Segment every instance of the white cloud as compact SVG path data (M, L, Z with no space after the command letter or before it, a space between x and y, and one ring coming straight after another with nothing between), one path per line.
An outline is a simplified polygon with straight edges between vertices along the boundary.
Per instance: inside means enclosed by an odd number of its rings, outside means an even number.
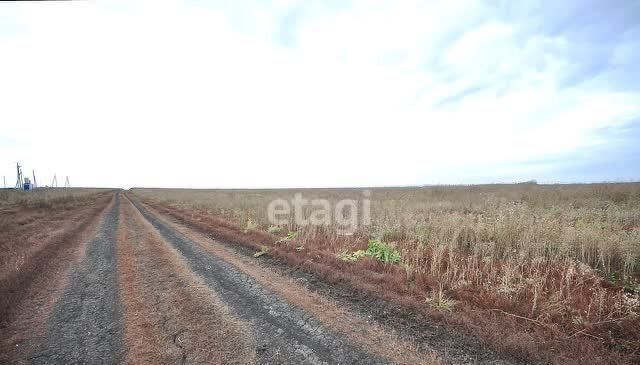
M448 168L538 159L604 142L591 133L597 128L623 123L640 115L637 92L579 87L561 88L558 81L575 66L567 50L570 44L560 35L525 33L520 25L492 17L492 9L478 2L393 3L372 6L370 2L355 3L351 8L330 8L319 4L281 2L271 6L243 7L234 2L219 7L169 2L103 4L90 2L5 5L15 30L0 35L0 100L2 173L13 178L13 162L18 161L46 176L67 174L78 185L223 187L380 185L472 181L478 177L451 172ZM290 26L291 45L279 42L283 26ZM283 17L301 6L294 23L282 23ZM616 59L629 58L631 50L623 47L616 51Z

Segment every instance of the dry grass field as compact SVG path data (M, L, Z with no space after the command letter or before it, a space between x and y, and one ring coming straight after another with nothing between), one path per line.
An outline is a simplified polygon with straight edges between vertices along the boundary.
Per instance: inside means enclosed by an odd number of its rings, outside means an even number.
M157 209L218 237L254 248L258 255L267 254L336 283L345 283L360 292L387 299L473 333L498 350L528 359L559 363L634 363L640 360L640 285L640 184L630 183L612 184L544 185L527 183L508 185L446 186L370 189L371 225L359 227L352 235L339 235L337 224L320 226L288 224L274 227L268 220L267 207L274 199L290 200L299 192L307 199L321 198L336 202L342 199L364 200L363 189L219 190L133 189L133 194ZM309 216L313 210L308 208L304 215Z
M439 364L440 356L427 346L420 346L332 302L327 296L313 292L286 274L261 265L266 260L255 260L251 251L238 252L235 245L229 247L157 212L134 197L117 190L39 191L31 192L7 192L0 214L3 224L0 239L0 364L126 363L131 364L213 364L388 363ZM500 359L497 355L477 347L449 357L468 363L482 356L490 361Z
M89 196L96 193L108 191L112 189L86 188L43 188L30 191L25 191L13 189L0 189L0 208L14 207L27 208L64 208L65 204L70 205L81 198Z
M6 190L0 191L0 324L3 333L0 339L0 362L10 363L5 357L11 352L20 349L15 345L30 331L35 331L42 326L51 307L58 289L64 287L66 280L63 274L81 254L81 243L91 235L103 210L108 206L113 196L113 192L97 189L43 189L29 192Z
M133 189L129 192L83 189L54 189L29 192L2 191L0 197L0 363L59 363L108 361L135 363L298 363L324 360L329 363L471 363L637 364L640 359L640 184L544 185L532 184L351 189L224 190ZM291 201L297 196L308 200L325 199L333 219L322 224L274 223L267 207L275 200ZM289 210L290 215L320 221L316 204ZM345 215L359 218L338 220L335 208L348 199L354 204Z
M45 256L51 251L59 249L60 245L49 245L50 241L68 240L72 231L81 226L92 216L96 216L101 209L110 201L110 195L106 189L40 189L29 192L14 190L0 190L0 279L4 280L25 272L24 267L30 267L34 270L41 270L47 258L42 262L38 262L40 256ZM10 295L5 295L3 301L8 299Z

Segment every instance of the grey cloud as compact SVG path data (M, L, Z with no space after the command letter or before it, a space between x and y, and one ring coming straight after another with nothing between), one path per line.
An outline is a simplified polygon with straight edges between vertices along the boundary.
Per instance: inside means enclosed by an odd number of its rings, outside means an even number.
M573 63L571 68L564 75L560 75L560 79L558 81L558 85L563 88L576 86L584 82L595 78L603 72L607 72L610 68L610 61L615 50L615 45L599 45L583 44L579 46L573 46L569 53L569 60Z
M640 140L640 116L622 125L608 126L594 130L592 134L602 140L604 143L582 148L572 152L519 162L518 165L534 168L541 168L544 173L537 178L544 181L576 182L595 181L640 180L640 144L636 143Z
M549 36L559 36L566 37L574 41L587 40L591 42L601 42L608 43L620 36L627 30L638 26L638 20L640 16L640 2L636 1L621 0L609 1L589 0L587 1L558 1L524 2L505 1L502 6L497 7L497 15L500 20L511 23L519 24L525 34L537 34Z
M534 8L526 7L518 8L520 2L510 2L512 9L513 18L505 17L505 21L512 21L520 25L520 37L525 38L537 35L554 37L564 40L567 49L553 51L552 55L570 62L571 66L559 80L559 87L572 87L593 79L602 74L607 74L612 71L621 72L632 72L638 68L637 63L613 66L611 62L617 46L629 41L629 35L640 31L640 1L599 1L574 1L544 2ZM634 58L640 56L640 48L634 52ZM624 80L616 80L624 83L619 87L625 87ZM610 83L609 87L617 87Z
M640 128L640 116L637 116L626 123L608 126L596 129L592 133L597 136L610 140L614 140L618 145L623 144L629 144L638 145L638 149L640 150Z
M451 44L464 35L473 32L484 24L497 20L512 26L514 31L514 43L521 53L513 58L522 60L511 69L495 69L477 77L471 82L492 85L498 95L509 93L512 84L530 72L552 73L558 88L588 87L603 90L640 90L640 1L593 1L555 1L533 2L507 1L489 2L491 9L483 13L473 22L465 24L441 37L436 52L430 52L432 56L425 58L424 70L433 73L441 82L452 82L456 80L470 80L466 69L455 69L445 63L442 58ZM467 89L458 94L445 97L439 104L451 104L463 99L467 94ZM623 59L616 59L616 52L625 45L627 51ZM473 65L474 60L470 59L468 64Z

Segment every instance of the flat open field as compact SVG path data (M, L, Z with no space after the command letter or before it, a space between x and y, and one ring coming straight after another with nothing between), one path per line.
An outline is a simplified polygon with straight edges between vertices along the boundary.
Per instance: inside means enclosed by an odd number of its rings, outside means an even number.
M41 190L33 193L1 192L0 198L0 363L263 364L383 364L467 364L582 363L633 364L640 361L640 306L638 284L640 269L640 184L612 184L547 186L525 184L453 187L284 190L184 190L170 189L96 190ZM298 192L305 199L325 199L332 208L346 199L355 201L359 220L342 219L315 225L292 222L273 224L268 205L276 199L292 200ZM300 213L300 219L318 218L310 205Z
M374 297L423 316L433 323L445 324L475 338L500 353L531 361L562 363L634 363L640 360L640 308L638 300L640 269L640 184L542 185L528 183L515 185L441 186L410 188L261 190L215 190L133 189L134 195L172 216L203 231L246 246L337 286L349 287L364 298ZM321 226L296 224L293 220L276 226L269 220L267 206L277 198L292 202L297 193L307 200L328 199L333 207L339 200L354 199L362 217L363 201L370 206L369 225L359 224L350 236L337 234L345 225L334 221ZM302 214L309 219L318 208L307 205Z

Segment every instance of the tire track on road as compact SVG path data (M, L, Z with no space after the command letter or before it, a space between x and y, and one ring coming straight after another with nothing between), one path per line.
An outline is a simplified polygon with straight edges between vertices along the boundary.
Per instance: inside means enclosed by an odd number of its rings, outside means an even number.
M160 234L165 240L173 245L184 257L190 268L202 278L236 313L240 318L249 320L253 326L254 335L257 342L257 362L263 364L325 364L329 363L354 364L380 364L390 362L353 347L347 340L325 328L311 315L299 308L291 306L288 302L263 287L251 277L241 272L235 267L221 259L210 254L157 218L136 202L132 202L144 217Z
M16 271L13 275L13 280L4 275L4 283L0 283L0 300L10 305L0 310L0 364L25 364L46 333L46 322L56 303L68 285L70 278L70 273L85 257L86 244L94 235L114 201L114 193L97 195L81 204L73 205L62 211L39 211L37 218L19 229L9 226L8 231L3 233L15 232L22 251L21 264L14 266ZM3 253L11 258L12 248L8 247L5 234L1 247L9 251Z
M87 245L85 258L70 276L70 283L57 303L47 323L47 335L37 351L31 356L32 364L119 364L122 355L120 311L117 272L117 262L115 245L118 226L119 194L117 194L113 205L102 221L95 236Z
M126 362L131 365L140 364L250 364L255 362L255 350L247 324L232 317L231 312L197 275L190 270L180 254L167 242L159 236L157 232L125 198L120 210L120 222L118 251L124 325L124 341L127 351Z
M189 221L157 209L152 205L140 202L139 204L172 229L186 237L210 254L229 263L239 270L250 276L267 289L296 306L315 316L323 325L373 354L390 359L397 363L406 364L521 364L528 363L517 359L498 356L476 340L462 335L456 329L426 322L418 316L408 315L394 304L384 302L378 299L366 297L362 299L348 287L336 287L275 259L270 257L255 259L252 255L256 252L233 241L218 240L213 232Z

